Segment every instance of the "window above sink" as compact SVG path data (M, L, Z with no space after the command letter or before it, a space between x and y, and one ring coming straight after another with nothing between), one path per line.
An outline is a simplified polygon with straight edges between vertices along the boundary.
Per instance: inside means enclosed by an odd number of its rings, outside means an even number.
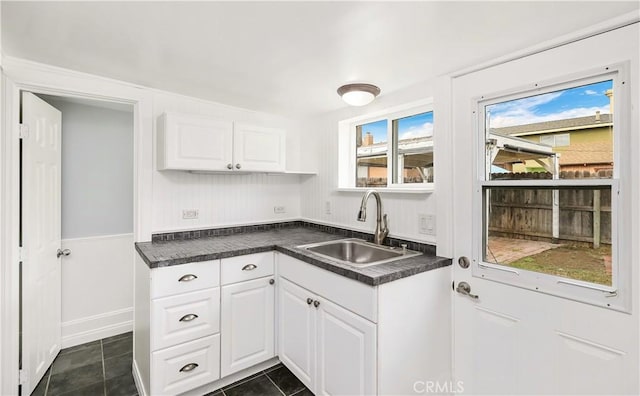
M434 187L434 160L433 127L434 123L433 100L430 98L425 100L411 103L339 122L339 191L363 191L370 188L375 188L382 192L432 192Z

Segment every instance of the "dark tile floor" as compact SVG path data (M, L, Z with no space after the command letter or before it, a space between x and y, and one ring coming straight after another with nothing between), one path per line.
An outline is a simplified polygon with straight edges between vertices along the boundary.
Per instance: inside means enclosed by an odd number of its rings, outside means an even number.
M206 395L207 396L291 396L313 396L313 393L302 384L285 366L280 363L263 371L238 381Z
M135 396L137 392L131 372L132 360L132 332L119 335L65 349L61 351L32 394L34 396L70 396L74 395L83 396L109 396L113 395L124 396Z
M34 396L136 396L137 392L131 372L132 360L132 332L119 335L62 350L32 394ZM208 394L207 396L308 396L313 395L285 366L279 364Z

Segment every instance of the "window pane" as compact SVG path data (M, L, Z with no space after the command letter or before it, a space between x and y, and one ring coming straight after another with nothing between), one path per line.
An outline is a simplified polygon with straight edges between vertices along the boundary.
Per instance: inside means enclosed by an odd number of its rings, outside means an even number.
M394 165L395 169L393 182L401 184L404 183L432 183L434 178L433 165L433 112L427 112L399 119L393 121L393 125Z
M484 261L491 263L605 285L611 285L611 248L612 238L611 215L611 187L603 187L598 189L569 187L560 189L520 188L498 188L484 187L484 200L486 209L485 222Z
M554 179L577 178L612 178L614 165L613 150L613 80L607 80L600 82L494 104L485 107L485 117L487 132L486 154L491 161L487 165L487 175L489 180L498 179L522 179L543 178Z
M388 148L387 139L387 120L382 120L362 125L356 127L356 145L357 149L356 158L356 187L387 187L387 152Z

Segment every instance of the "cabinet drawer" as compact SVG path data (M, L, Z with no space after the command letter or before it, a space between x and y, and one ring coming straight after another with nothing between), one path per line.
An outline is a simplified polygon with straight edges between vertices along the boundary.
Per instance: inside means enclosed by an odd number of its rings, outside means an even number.
M211 288L204 290L168 297L152 300L151 317L151 350L157 350L219 332L220 325L219 321L220 311L220 288Z
M274 251L260 253L226 258L221 260L221 279L223 285L254 279L274 274Z
M220 264L218 260L198 262L159 268L156 268L151 271L151 298L163 297L188 292L219 286L219 268Z
M152 353L151 395L173 395L184 392L216 380L220 378L220 335L217 334Z

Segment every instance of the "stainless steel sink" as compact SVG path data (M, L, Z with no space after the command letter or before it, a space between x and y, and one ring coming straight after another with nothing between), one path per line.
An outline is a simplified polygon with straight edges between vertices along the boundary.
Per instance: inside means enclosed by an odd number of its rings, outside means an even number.
M304 249L316 255L358 267L363 267L385 263L405 258L416 256L422 253L400 248L396 248L378 245L359 239L352 238L298 246L298 248Z

